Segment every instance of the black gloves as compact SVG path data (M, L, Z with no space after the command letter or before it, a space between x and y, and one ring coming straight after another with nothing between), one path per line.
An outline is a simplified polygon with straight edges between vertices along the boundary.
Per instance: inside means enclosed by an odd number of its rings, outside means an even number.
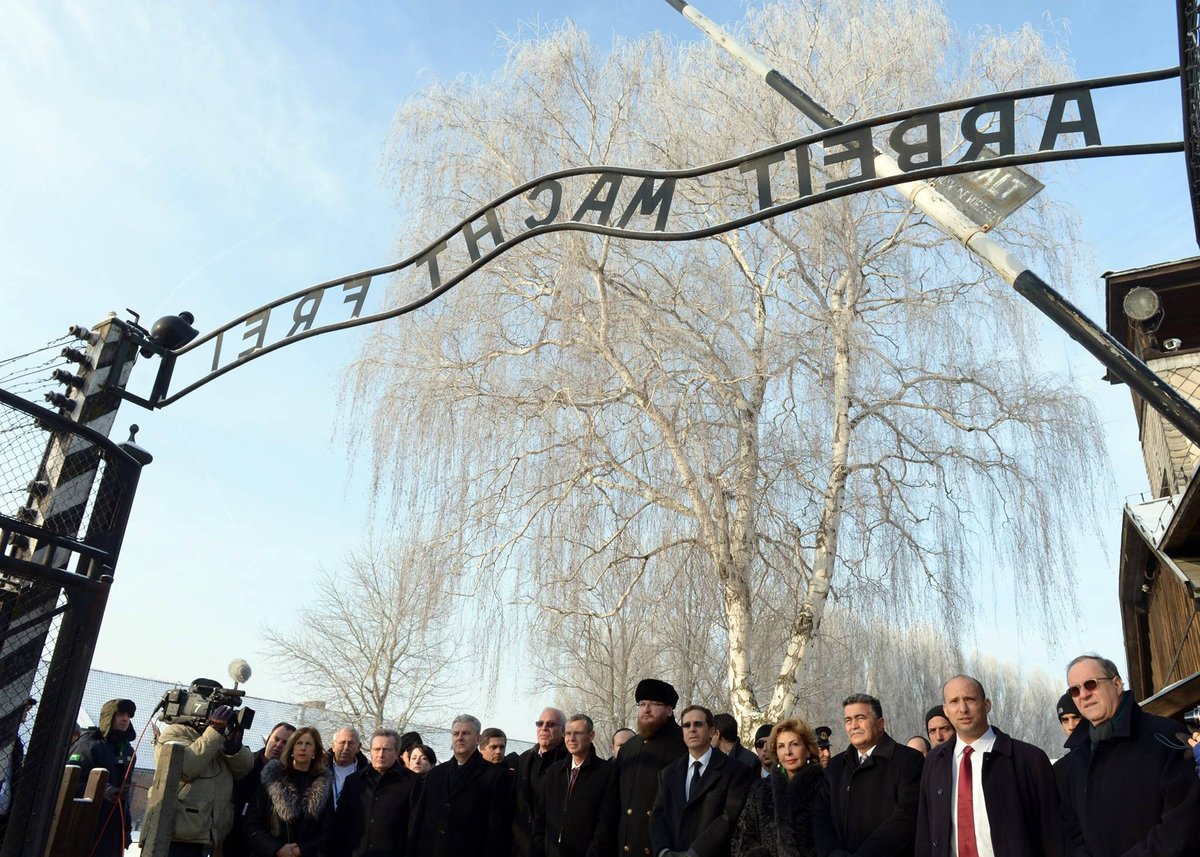
M234 755L241 749L242 743L243 729L239 726L234 726L229 732L224 743L223 749L224 755Z

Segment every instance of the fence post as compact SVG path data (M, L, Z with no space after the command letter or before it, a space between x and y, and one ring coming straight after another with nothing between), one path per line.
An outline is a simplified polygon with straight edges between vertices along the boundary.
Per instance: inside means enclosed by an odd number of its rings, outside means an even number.
M171 743L160 749L166 754L158 756L150 796L143 822L140 840L141 857L167 857L176 809L178 792L182 775L182 766L185 749L181 744Z
M66 767L59 793L47 847L44 853L45 857L87 857L94 838L108 775L107 768L94 768L91 772L82 798L75 798L81 768L71 765Z

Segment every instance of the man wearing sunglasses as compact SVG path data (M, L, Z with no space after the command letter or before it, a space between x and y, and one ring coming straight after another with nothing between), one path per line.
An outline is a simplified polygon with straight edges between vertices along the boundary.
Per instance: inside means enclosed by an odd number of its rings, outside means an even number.
M516 772L517 782L516 805L513 823L513 857L530 857L532 829L538 805L542 798L543 780L552 765L568 756L564 743L565 713L557 708L544 708L534 724L536 731L536 745L519 756Z
M1200 787L1188 748L1174 738L1181 726L1175 721L1143 712L1124 685L1113 661L1088 653L1072 660L1067 667L1068 690L1084 719L1067 740L1063 817L1067 839L1067 853L1102 857L1125 854L1170 857L1200 854Z
M688 752L661 771L651 822L651 852L658 857L728 857L732 837L751 785L756 778L755 769L735 761L712 743L715 719L711 711L704 706L692 705L684 710L680 719L684 742Z

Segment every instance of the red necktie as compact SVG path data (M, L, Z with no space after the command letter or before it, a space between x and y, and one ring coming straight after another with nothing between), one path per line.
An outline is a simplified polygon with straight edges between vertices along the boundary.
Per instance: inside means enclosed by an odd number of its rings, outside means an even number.
M569 778L567 799L569 800L573 791L574 786L575 786L579 770L579 767L572 767Z
M956 811L957 853L958 857L978 857L973 808L973 783L971 757L973 751L972 747L968 746L964 748L959 774Z

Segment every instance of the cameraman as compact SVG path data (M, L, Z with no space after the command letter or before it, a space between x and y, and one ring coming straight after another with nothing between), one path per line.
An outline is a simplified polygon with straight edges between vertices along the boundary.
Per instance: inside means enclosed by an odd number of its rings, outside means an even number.
M234 709L227 705L219 705L209 711L206 721L201 722L196 718L176 718L162 729L157 741L156 766L164 763L168 756L163 750L174 743L185 747L170 846L167 857L206 857L229 833L233 825L232 791L233 781L246 775L253 769L253 756L250 750L242 746L242 728L234 723ZM196 693L207 699L221 685L209 679L196 679L189 688L189 693ZM156 796L152 787L149 799L153 802Z

